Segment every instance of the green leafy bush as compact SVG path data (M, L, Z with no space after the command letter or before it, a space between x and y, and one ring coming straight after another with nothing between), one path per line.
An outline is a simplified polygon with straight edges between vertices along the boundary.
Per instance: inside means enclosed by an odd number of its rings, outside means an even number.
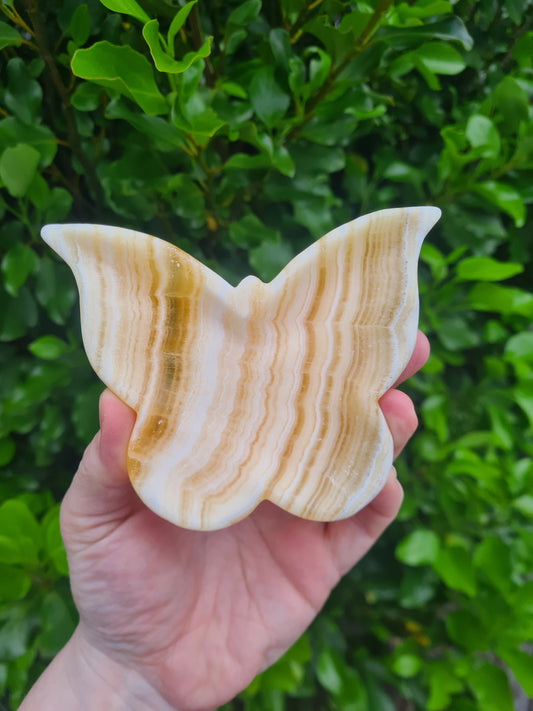
M533 697L533 363L532 224L526 206L533 201L533 5L531 1L413 0L318 0L238 1L99 0L0 0L0 237L2 286L0 290L0 498L0 690L5 705L14 710L31 683L66 640L76 621L58 529L58 505L85 445L97 429L97 399L100 389L81 348L75 289L69 270L39 241L39 227L48 222L73 221L118 224L162 236L195 255L233 283L251 271L268 281L295 253L333 227L356 216L383 207L427 203L443 208L443 219L421 251L421 325L433 343L432 359L408 387L420 413L423 428L397 464L407 494L398 522L334 592L317 622L278 663L258 677L228 709L286 709L511 711L517 698Z

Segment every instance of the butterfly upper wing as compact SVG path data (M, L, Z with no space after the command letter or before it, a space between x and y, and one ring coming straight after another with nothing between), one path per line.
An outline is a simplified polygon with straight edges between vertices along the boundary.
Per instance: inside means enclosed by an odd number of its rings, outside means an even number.
M206 300L213 307L212 320L217 321L216 303L224 304L232 287L220 277L182 250L162 240L132 230L96 225L49 225L43 229L42 237L70 266L75 276L79 292L84 346L91 365L102 381L128 405L138 411L142 402L151 399L153 391L168 392L180 376L180 355L189 336L188 329L198 318L198 312ZM166 360L164 368L160 368L159 357Z

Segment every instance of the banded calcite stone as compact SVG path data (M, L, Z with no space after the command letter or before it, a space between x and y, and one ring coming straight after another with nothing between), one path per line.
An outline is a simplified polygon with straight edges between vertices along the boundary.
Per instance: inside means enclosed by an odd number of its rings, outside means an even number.
M95 225L49 225L42 230L43 239L71 266L80 292L83 342L91 365L104 383L138 414L128 450L128 473L139 496L153 511L177 525L204 530L223 528L248 515L264 498L307 520L330 521L349 517L372 500L385 483L392 461L392 437L377 402L403 371L415 345L418 317L417 261L422 240L441 214L432 206L379 211L335 229L298 255L268 285L251 275L234 287L189 255L165 241L131 230Z

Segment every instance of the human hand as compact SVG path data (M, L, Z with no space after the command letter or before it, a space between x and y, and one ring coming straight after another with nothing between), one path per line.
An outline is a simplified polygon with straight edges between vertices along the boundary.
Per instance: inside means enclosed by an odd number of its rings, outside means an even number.
M72 688L79 694L79 708L94 708L84 690L98 683L113 701L101 706L110 709L175 709L193 711L212 709L234 697L261 671L278 659L310 624L339 580L369 549L397 514L403 494L393 469L382 492L360 512L347 520L326 524L299 519L265 501L245 519L229 528L213 532L188 531L170 524L146 508L132 489L125 469L126 449L136 415L107 390L100 402L101 429L87 449L61 508L61 526L68 557L73 595L80 614L80 623L62 660ZM412 403L405 393L392 389L379 401L393 436L396 456L416 429L417 422ZM426 338L420 334L411 360L398 383L423 366L430 350Z

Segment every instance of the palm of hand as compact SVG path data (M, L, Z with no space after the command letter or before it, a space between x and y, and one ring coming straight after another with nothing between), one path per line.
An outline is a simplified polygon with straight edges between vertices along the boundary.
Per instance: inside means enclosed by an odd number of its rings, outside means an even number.
M227 701L247 685L259 671L272 663L297 639L314 618L340 577L361 558L396 514L401 501L401 488L393 475L378 497L354 517L330 525L301 520L266 502L242 522L222 531L202 533L180 529L156 516L138 500L129 483L123 464L134 415L108 392L102 399L103 429L90 446L62 506L62 529L69 560L72 589L80 614L80 626L89 644L112 660L139 673L174 709L208 709ZM409 401L404 394L392 390L381 402L399 451L417 424ZM411 373L426 359L420 345L409 368Z
M369 547L377 535L365 529L365 517L332 525L301 521L269 504L263 504L251 517L223 532L197 533L177 528L141 507L106 535L70 555L73 592L90 641L116 661L133 667L143 674L164 698L177 707L209 708L231 698L248 684L259 671L275 661L309 625L346 568ZM373 508L381 501L384 510L377 509L375 525L382 529L397 507L392 481ZM347 535L354 546L347 561L342 541Z

